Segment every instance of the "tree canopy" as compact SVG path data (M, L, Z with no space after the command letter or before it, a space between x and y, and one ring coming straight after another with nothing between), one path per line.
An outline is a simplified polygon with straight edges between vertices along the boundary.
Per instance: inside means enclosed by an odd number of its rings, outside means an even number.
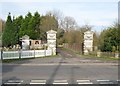
M7 46L6 47L16 44L16 28L15 28L13 20L11 18L10 12L7 18L6 25L5 23L5 28L3 32L2 38L2 42L3 46Z
M35 14L33 16L32 13L28 12L26 16L25 17L24 19L23 16L19 16L15 18L14 19L14 16L12 20L11 16L9 12L7 19L5 23L5 28L3 34L2 40L3 42L3 46L10 47L8 46L14 45L20 42L19 41L19 40L22 36L27 35L31 38L29 39L33 39L37 40L37 39L41 40L45 40L47 39L46 36L46 32L51 29L58 31L58 22L55 17L55 16L51 14L47 14L44 16L39 16L41 15L37 12L33 13Z
M109 27L101 32L100 37L100 50L103 51L110 51L111 52L120 51L120 41L119 28L119 24L118 26L114 25L116 26Z
M79 43L83 43L83 34L84 32L92 29L92 28L90 25L78 26L77 23L73 17L69 17L69 16L64 17L58 12L50 12L52 11L46 13L46 14L41 16L38 12L35 12L32 16L32 13L28 12L24 17L21 15L15 18L11 18L11 14L9 13L6 22L5 20L5 25L4 30L2 36L2 40L3 46L10 47L8 46L14 45L20 42L19 41L19 40L22 36L27 35L31 38L29 39L33 39L38 40L36 39L42 40L46 40L47 38L46 33L47 31L52 29L56 31L57 31L57 44L61 44L66 43L70 44ZM115 26L108 27L108 28L103 30L100 34L100 36L99 36L96 31L94 34L93 46L98 46L99 44L99 49L102 51L112 51L110 52L120 51L120 25L118 24L113 25Z

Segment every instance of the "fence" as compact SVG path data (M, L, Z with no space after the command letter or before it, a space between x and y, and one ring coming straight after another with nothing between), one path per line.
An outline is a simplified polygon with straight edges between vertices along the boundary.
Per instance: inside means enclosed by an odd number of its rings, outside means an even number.
M41 57L48 56L52 55L52 51L50 50L28 50L24 51L20 50L22 51L6 51L0 52L0 59L3 59L3 60L6 59L12 59L25 58L30 58ZM2 57L3 58L1 58L1 57Z
M101 57L109 57L118 58L120 55L120 53L110 52L102 52L92 51L94 52L90 52L89 55L91 55Z
M120 53L110 52L103 52L91 51L93 52L89 52L89 55L101 57L108 57L119 58L120 57ZM77 52L80 54L83 54L83 45L81 44L74 44L76 43L69 45L71 44L65 43L64 43L63 47Z
M83 53L83 47L82 43L74 43L72 44L64 43L63 47L77 52L81 54Z
M113 52L103 52L102 51L101 56L108 57L115 57L115 53Z

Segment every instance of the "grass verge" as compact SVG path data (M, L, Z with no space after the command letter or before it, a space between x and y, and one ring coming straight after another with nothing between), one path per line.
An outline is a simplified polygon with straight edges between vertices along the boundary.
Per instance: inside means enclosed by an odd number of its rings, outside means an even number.
M19 58L21 59L17 58L19 59L6 59L1 61L4 63L9 63L17 61L20 61L33 59L35 58Z
M120 58L110 57L103 57L105 56L98 57L94 55L83 55L79 52L69 49L65 48L62 48L62 50L64 50L68 52L70 52L79 56L83 58L84 58L88 59L86 58L91 59L98 59L103 60L106 61L104 60L109 61L113 61L120 60Z
M41 57L37 57L33 58L35 57L29 58L22 58L18 59L20 58L16 59L10 59L0 60L0 62L7 63L9 63L17 61L29 60L33 59L44 58L54 58L60 55L53 55L51 56L47 56L43 57L45 56Z
M115 60L113 61L117 60L120 60L120 58L110 57L105 57L103 56L99 57L92 55L80 55L85 58L98 59L103 60L112 61Z

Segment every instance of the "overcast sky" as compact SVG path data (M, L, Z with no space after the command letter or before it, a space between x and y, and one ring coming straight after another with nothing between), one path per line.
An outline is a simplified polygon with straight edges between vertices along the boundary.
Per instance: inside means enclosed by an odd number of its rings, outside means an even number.
M48 11L58 10L62 12L64 15L65 16L70 16L74 18L78 24L78 25L82 26L83 25L88 24L93 26L93 30L100 31L104 29L104 27L107 27L111 25L116 21L117 21L118 17L118 1L120 0L100 0L99 2L96 0L35 0L37 1L33 0L1 0L0 3L0 18L3 18L1 19L6 20L6 18L9 12L10 12L12 16L26 15L29 12L33 13L37 11L42 15L43 15Z

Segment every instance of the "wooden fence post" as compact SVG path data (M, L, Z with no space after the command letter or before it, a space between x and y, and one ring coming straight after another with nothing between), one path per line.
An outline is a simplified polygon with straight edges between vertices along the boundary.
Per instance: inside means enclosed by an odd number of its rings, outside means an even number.
M115 53L115 58L119 58L119 53Z
M21 49L18 50L19 55L19 59L21 59L21 52L22 54Z
M34 50L34 59L35 57L35 48Z
M101 52L99 50L97 53L97 57L101 57Z
M1 50L1 60L3 60L3 50Z
M44 55L46 58L46 49L44 50L45 54L44 52L45 55Z

